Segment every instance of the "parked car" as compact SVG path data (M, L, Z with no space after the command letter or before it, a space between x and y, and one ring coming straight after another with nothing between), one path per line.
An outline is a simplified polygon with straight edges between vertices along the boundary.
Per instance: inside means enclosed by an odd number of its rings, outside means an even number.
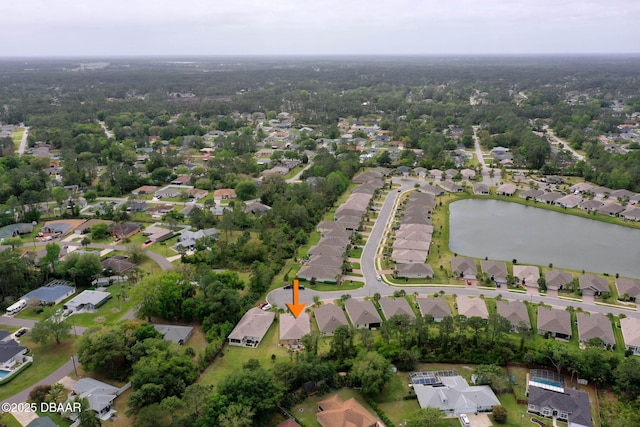
M473 285L472 284L472 281L470 280L466 280L466 284L469 286Z
M272 305L268 303L260 308L265 311L266 311L272 308Z
M300 285L299 283L298 289L300 290L304 290L305 288L305 286L304 285Z
M258 307L258 308L262 309L269 304L267 302L263 302L259 304Z
M292 289L293 285L288 283L284 285L283 288L284 289Z
M24 335L27 331L27 329L23 328L22 328L15 333L15 337L18 338Z

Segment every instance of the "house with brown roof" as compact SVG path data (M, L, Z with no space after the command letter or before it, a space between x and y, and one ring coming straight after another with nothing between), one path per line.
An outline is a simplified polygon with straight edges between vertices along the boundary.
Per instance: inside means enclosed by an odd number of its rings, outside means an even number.
M625 344L626 348L630 351L635 355L640 355L640 318L632 317L626 317L620 319L620 324L621 330Z
M508 319L511 324L511 331L514 332L521 328L525 327L530 330L531 324L526 305L520 301L511 301L497 300L496 303L497 309L497 313L504 318Z
M393 316L406 316L412 319L416 318L415 314L404 297L393 298L388 296L383 296L379 302L381 310L387 321Z
M136 267L136 265L128 260L127 257L121 256L113 256L101 261L101 265L104 270L110 270L117 274L121 275L132 269Z
M483 319L488 319L489 315L488 310L484 301L482 298L474 297L462 296L458 296L456 301L458 308L458 313L468 318L473 317L479 317Z
M380 316L371 301L367 300L358 300L351 298L345 301L345 308L353 326L358 329L363 328L374 329L380 327L382 320Z
M506 284L507 282L507 277L508 273L506 263L499 261L485 260L481 260L481 266L483 274L494 282L499 285Z
M578 277L579 285L579 289L582 291L583 295L590 295L599 296L603 293L609 292L610 291L608 282L605 278L591 274L585 274Z
M452 315L451 310L447 302L444 298L440 297L434 298L417 298L418 306L422 316L431 315L435 322L439 322L443 320L443 318Z
M456 277L467 279L477 279L477 268L475 260L465 257L453 257L451 261L452 274Z
M513 196L516 192L517 188L516 185L512 184L504 184L502 185L501 185L497 188L496 193L498 195L509 196Z
M284 421L276 426L277 427L301 427L300 424L295 421L295 419L291 418L289 418L285 421Z
M112 225L108 230L109 233L112 237L121 239L128 238L138 233L143 229L142 225L137 223L131 222L124 222L126 223Z
M622 278L617 278L615 281L619 296L623 297L627 296L630 301L635 302L638 297L640 297L640 281L632 279Z
M607 215L612 217L616 217L625 210L625 208L619 204L618 204L614 202L603 205L595 210L600 214Z
M473 186L473 190L474 194L479 194L486 195L490 194L490 189L488 185L480 182L478 183L474 183Z
M159 188L157 186L145 185L131 191L131 194L136 195L152 194L156 192Z
M187 191L187 195L191 198L196 199L194 200L199 200L206 197L208 195L208 191L206 190L199 189L195 188L192 188Z
M519 195L519 197L524 199L526 200L535 199L540 196L544 194L544 191L535 189L531 189L523 191Z
M560 206L567 208L574 208L578 206L583 200L581 196L573 194L569 194L558 199L555 203Z
M274 320L275 316L275 312L264 311L259 308L255 307L248 310L229 335L227 339L229 345L243 346L252 348L256 348L265 335Z
M315 318L321 335L326 336L332 336L336 328L340 326L350 326L343 310L335 304L328 303L314 309Z
M434 272L430 265L425 263L399 263L395 265L395 274L397 278L405 278L409 279L414 278L433 278Z
M291 348L298 348L302 347L300 340L305 335L310 334L311 330L310 318L306 312L302 312L297 318L291 314L287 313L284 313L279 316L280 345Z
M314 279L319 282L337 282L342 275L342 268L324 266L316 265L305 265L298 271L297 276L298 278L310 281Z
M449 192L461 192L465 189L463 187L451 181L446 180L448 181L443 181L438 183L438 185L446 191Z
M621 190L616 190L610 193L608 197L609 200L615 200L619 201L628 200L636 194L626 189L619 189Z
M394 249L391 258L397 263L424 263L428 255L428 251L415 250L411 249Z
M619 214L620 218L630 221L640 221L640 209L636 206L631 206L629 207Z
M532 287L538 287L538 281L540 277L539 269L537 266L517 265L513 265L513 275L516 279L518 283L525 286Z
M562 290L568 284L572 282L573 276L569 273L562 270L558 270L550 269L545 272L545 283L548 290L556 290L554 291Z
M571 338L571 326L570 313L567 311L540 306L538 309L538 334L543 335L549 334L549 336L556 338L565 339L567 340Z
M219 189L214 191L214 199L217 200L228 200L238 198L234 189Z
M364 408L355 398L351 398L345 401L337 394L336 394L318 403L318 412L316 416L318 423L323 427L378 427L382 426L375 417Z
M613 349L615 345L615 339L610 319L606 315L599 313L589 313L577 312L577 320L579 340L583 344L591 339L600 338L603 342L606 349Z

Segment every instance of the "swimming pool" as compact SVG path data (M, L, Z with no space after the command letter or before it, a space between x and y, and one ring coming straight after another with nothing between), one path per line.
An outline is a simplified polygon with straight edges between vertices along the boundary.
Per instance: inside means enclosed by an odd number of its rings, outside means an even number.
M3 379L12 373L12 371L8 371L3 369L0 369L0 380Z
M536 378L534 378L533 381L543 384L555 387L562 387L565 385L564 384L559 382L546 379Z

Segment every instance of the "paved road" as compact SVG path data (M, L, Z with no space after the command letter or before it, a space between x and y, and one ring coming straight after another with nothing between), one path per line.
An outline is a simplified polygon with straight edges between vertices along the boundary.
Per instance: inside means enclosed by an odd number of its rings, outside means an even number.
M310 158L306 166L302 169L294 176L293 177L286 180L287 184L288 183L302 182L300 180L300 176L301 176L303 172L311 167L313 163L312 162Z
M29 129L29 127L24 127L24 130L21 141L19 146L18 153L20 156L24 155L26 148Z
M581 161L585 161L585 156L578 153L573 149L572 149L568 143L556 136L554 132L547 126L549 125L544 125L543 128L547 133L550 142L554 142L559 144L566 150L572 153L572 155Z
M473 126L473 137L476 157L480 163L481 167L481 175L483 179L482 182L488 185L493 186L499 185L501 173L500 169L491 169L486 165L480 144L479 139L477 135L478 126ZM493 170L494 175L492 179L491 175L491 171Z
M114 136L113 132L109 131L107 127L106 126L104 121L99 121L99 122L105 133L108 139L113 138L114 138Z
M611 313L615 315L624 314L629 317L640 317L640 313L636 311L598 305L588 301L581 302L555 298L548 296L540 296L537 292L524 294L512 292L502 289L479 289L474 286L465 287L455 286L448 284L437 284L425 286L393 286L377 280L376 276L375 257L377 250L383 237L384 231L393 211L397 199L403 192L414 188L414 184L420 181L412 178L394 178L394 182L402 184L400 191L394 190L387 195L379 212L378 218L365 245L360 264L365 283L364 287L354 290L344 291L340 290L325 292L314 291L308 288L300 292L300 301L309 305L313 303L313 295L318 295L321 300L335 300L346 294L360 298L370 296L377 293L383 296L392 294L399 289L403 289L408 293L433 294L442 290L448 294L476 296L483 295L490 297L501 295L506 299L522 301L540 302L561 308L572 307L581 308L587 311L605 314ZM286 303L292 301L292 290L276 289L268 295L267 300L273 305L284 308Z

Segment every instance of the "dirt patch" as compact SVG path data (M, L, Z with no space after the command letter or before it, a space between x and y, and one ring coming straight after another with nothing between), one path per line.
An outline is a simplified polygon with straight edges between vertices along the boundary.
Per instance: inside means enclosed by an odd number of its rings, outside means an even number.
M120 312L122 310L119 308L115 307L111 309L111 312L114 313Z
M102 323L105 322L105 318L101 316L94 318L94 322L98 323Z

